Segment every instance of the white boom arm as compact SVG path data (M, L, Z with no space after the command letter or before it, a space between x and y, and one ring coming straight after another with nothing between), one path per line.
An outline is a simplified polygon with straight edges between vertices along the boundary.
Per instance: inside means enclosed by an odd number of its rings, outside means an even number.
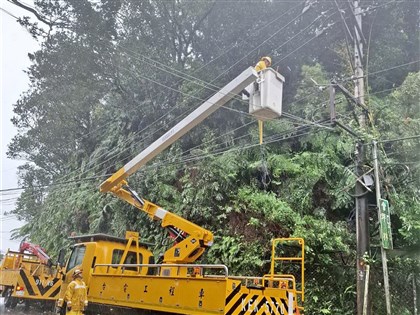
M162 136L125 165L105 181L102 183L100 188L101 192L107 192L117 185L123 180L135 172L149 161L206 118L217 109L226 103L250 84L259 76L253 67L250 67L243 72L214 95L181 121Z

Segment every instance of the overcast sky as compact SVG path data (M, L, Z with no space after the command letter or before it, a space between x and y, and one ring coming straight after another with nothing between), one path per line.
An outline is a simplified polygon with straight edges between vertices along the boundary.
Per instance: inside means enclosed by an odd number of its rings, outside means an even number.
M27 54L38 50L39 46L38 44L23 27L19 25L13 17L8 14L9 13L17 17L29 14L16 6L6 1L2 1L0 5L1 33L1 108L1 163L0 167L1 177L0 190L18 187L16 172L17 172L17 166L23 162L7 159L6 154L8 144L17 131L12 124L10 120L13 115L13 105L18 99L22 92L27 91L29 84L28 76L23 72L30 64ZM19 191L0 192L0 211L1 209L0 226L1 238L0 249L5 252L8 248L18 250L19 241L10 241L10 231L22 225L22 223L9 216L3 216L4 212L13 209L15 200L18 196ZM30 3L33 1L27 0L24 3Z

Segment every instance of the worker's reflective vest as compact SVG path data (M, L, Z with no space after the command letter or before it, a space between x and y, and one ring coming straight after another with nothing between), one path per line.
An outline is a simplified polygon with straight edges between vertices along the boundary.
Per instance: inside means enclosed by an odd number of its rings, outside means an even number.
M264 60L260 60L257 64L256 63L255 70L258 72L267 68Z
M67 312L67 314L78 314L85 309L88 303L87 296L87 289L85 284L82 279L77 278L70 283L67 288L65 296L65 301L67 302L67 306L70 308L70 312Z

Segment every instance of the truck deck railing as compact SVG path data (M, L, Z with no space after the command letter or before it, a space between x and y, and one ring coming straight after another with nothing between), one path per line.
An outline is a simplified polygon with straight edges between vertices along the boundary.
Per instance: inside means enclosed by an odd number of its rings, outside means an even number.
M295 283L295 277L292 275L264 275L263 277L243 276L229 276L228 268L224 265L196 264L96 264L93 269L93 273L100 275L101 274L113 274L111 275L119 274L117 270L120 269L122 274L131 275L142 275L146 276L161 274L161 268L178 268L177 275L181 269L183 270L188 269L193 272L186 273L190 276L193 275L208 278L218 279L222 278L227 279L240 280L242 284L248 287L264 287L296 290ZM149 274L140 273L142 268L148 268L155 269L155 273ZM221 272L221 274L206 274L208 270L217 271Z
M155 269L159 275L161 268L178 268L178 270L187 268L192 270L196 275L206 276L205 274L205 270L217 270L222 271L223 275L210 275L216 277L222 277L227 278L229 273L227 266L223 265L199 264L96 264L93 269L93 273L97 273L97 268L100 270L104 270L101 268L106 268L105 274L109 274L112 268L120 268L123 275L127 270L133 271L133 269L136 269L138 274L140 274L141 268L150 268Z

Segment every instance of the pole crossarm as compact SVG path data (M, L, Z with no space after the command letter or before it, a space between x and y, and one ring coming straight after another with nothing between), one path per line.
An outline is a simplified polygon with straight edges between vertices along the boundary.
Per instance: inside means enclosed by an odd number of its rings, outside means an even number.
M367 106L363 103L355 96L343 86L341 84L335 83L334 84L335 86L340 89L342 93L357 105L361 107L364 110L368 112L369 111Z

